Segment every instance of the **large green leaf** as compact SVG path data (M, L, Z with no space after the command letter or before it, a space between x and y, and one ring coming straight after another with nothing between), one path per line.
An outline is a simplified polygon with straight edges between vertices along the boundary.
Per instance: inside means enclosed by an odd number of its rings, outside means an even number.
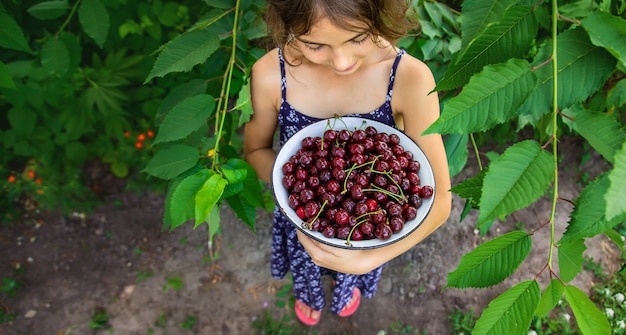
M583 238L592 237L605 231L612 228L624 219L626 215L619 215L608 221L605 215L607 205L605 199L605 194L610 186L609 176L608 172L601 175L596 178L584 188L576 202L576 206L570 216L570 220L567 228L560 241L561 244L573 240ZM618 201L623 201L623 190L622 188Z
M4 47L4 48L27 52L32 54L33 52L30 47L22 29L18 24L7 12L0 8L0 47Z
M172 194L169 206L170 219L168 220L171 222L170 231L185 223L187 221L195 217L195 203L196 195L203 186L209 177L210 170L203 169L190 176L183 179L173 190L171 189Z
M98 0L83 0L79 6L78 11L79 20L83 29L87 35L93 39L100 48L102 48L107 38L110 24L108 11L104 5Z
M605 113L595 112L584 109L582 106L578 105L568 111L573 113L574 120L573 124L576 131L585 138L594 149L610 162L614 162L614 153L619 150L626 137L626 133L621 129L621 125L617 122L615 118Z
M461 3L462 7L462 17L463 23L461 27L462 29L462 42L463 46L467 46L471 40L475 38L489 24L499 21L508 7L519 2L519 0L476 0L472 1L464 1Z
M608 321L606 314L599 310L596 306L585 293L575 286L567 285L565 288L565 296L574 314L578 326L584 335L607 335L611 334L611 327Z
M69 8L68 1L66 0L53 0L51 1L47 1L41 2L32 6L28 8L27 12L34 17L40 20L49 20L58 18L64 15L68 12Z
M203 94L207 91L207 85L206 80L200 79L193 79L172 89L163 100L160 105L155 117L155 123L159 126L162 121L172 108L188 98L196 95Z
M564 291L564 287L561 281L557 279L552 279L550 283L546 288L543 293L540 301L537 307L536 314L539 317L543 317L547 316L550 311L555 308L558 303L561 299Z
M157 135L155 139L154 143L167 142L183 139L198 129L207 122L207 118L214 112L215 104L215 98L206 94L200 94L188 98L175 106L170 110L161 124Z
M558 254L560 277L564 282L568 282L575 278L582 270L583 260L583 253L586 249L584 239L580 238L561 243L558 248Z
M594 45L605 48L607 50L616 58L621 62L622 66L626 66L626 42L626 20L602 11L593 11L584 19L581 22L582 27L588 32L592 42Z
M499 283L512 274L528 255L532 246L532 241L530 235L521 231L513 231L482 244L470 252L462 256L460 264L457 269L449 273L447 287L465 288L472 287L478 287L482 288L491 286Z
M424 132L445 134L450 133L460 133L467 134L486 130L497 124L505 122L514 116L527 98L532 93L536 83L536 79L529 63L523 60L512 59L504 63L487 66L479 73L472 77L459 95L447 101L444 105L442 115Z
M491 163L485 176L480 205L480 211L477 224L479 226L494 219L510 214L514 211L525 207L531 204L545 193L553 180L554 164L551 155L536 142L528 140L511 145L503 154Z
M468 46L460 51L450 65L443 79L436 85L435 90L450 90L465 85L473 74L480 72L485 65L501 63L511 58L521 58L528 49L538 30L538 26L531 6L515 6L508 9L499 21L490 25L478 36L470 42Z
M14 82L12 77L5 63L1 61L0 62L0 87L5 88L13 89L16 88L15 82Z
M605 49L594 46L590 41L587 34L582 28L573 28L558 35L557 42L558 107L562 110L578 102L583 101L596 92L608 79L615 69L616 61ZM538 79L538 85L532 94L520 110L520 114L526 114L540 116L550 111L553 104L553 78L552 63L548 63L535 71ZM546 43L540 50L532 64L538 65L552 58L552 43Z
M466 164L469 156L469 152L467 147L469 140L469 136L466 134L451 134L445 138L444 144L445 146L449 169L449 173L452 178L462 171Z
M207 29L194 31L179 36L167 44L156 60L153 68L144 83L146 83L154 77L161 77L173 72L188 72L196 65L205 62L208 58L219 46L219 37L213 32Z
M233 168L234 169L242 169L246 170L246 177L244 181L244 188L242 191L241 196L247 200L251 205L258 207L264 207L263 194L263 190L259 181L256 171L246 161L236 158L232 158L227 161L225 165Z
M216 206L220 200L228 183L220 174L210 171L210 176L195 195L195 223L194 228L206 221L214 206Z
M162 179L171 179L176 177L195 166L199 159L199 155L197 149L193 147L185 145L176 145L165 149L158 151L143 171L149 174Z
M61 77L68 73L70 64L70 56L68 48L63 41L57 39L46 41L41 50L41 66L46 75L53 75Z
M613 86L609 91L607 97L607 107L611 108L612 107L621 107L626 105L626 79L622 79Z
M239 218L245 222L249 227L253 228L255 227L256 213L256 207L248 202L243 196L239 195L235 195L228 198L226 200L228 204L233 210L237 216Z
M608 177L610 184L604 196L606 203L606 210L605 215L606 219L612 221L619 217L626 217L626 201L624 201L624 190L626 190L626 140L622 145L621 149L616 153L615 158L614 167L609 173Z
M519 283L490 302L488 306L483 312L472 331L471 335L526 335L533 317L540 298L540 288L536 281L532 280Z

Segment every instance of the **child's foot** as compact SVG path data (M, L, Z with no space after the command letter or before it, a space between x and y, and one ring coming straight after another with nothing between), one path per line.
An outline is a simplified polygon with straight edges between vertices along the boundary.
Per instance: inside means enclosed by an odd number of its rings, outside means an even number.
M350 301L343 308L338 314L341 317L348 317L355 313L358 308L360 304L361 297L361 293L359 289L358 288L354 288L352 297Z
M300 321L306 325L311 326L316 325L319 321L321 317L321 312L313 309L304 303L299 300L295 300L295 312Z

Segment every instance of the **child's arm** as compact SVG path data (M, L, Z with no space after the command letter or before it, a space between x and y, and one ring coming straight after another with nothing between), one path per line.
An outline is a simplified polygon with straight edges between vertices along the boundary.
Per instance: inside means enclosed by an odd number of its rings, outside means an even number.
M273 50L264 56L256 62L252 69L251 80L251 99L254 112L249 122L246 123L244 129L244 156L246 160L256 171L260 179L269 183L271 178L273 164L276 158L276 153L273 149L273 141L278 121L278 114L281 98L281 82L277 51Z
M410 235L389 246L368 250L353 250L331 247L315 241L298 231L299 240L311 256L314 262L321 266L345 273L361 274L366 273L404 253L428 236L448 220L451 209L450 179L446 154L441 136L437 134L421 136L422 132L439 117L439 101L436 93L429 94L435 86L432 74L426 65L412 57L405 55L399 65L398 72L394 86L394 95L392 101L392 106L396 112L401 113L405 133L417 143L427 156L434 171L436 192L432 209L423 223Z

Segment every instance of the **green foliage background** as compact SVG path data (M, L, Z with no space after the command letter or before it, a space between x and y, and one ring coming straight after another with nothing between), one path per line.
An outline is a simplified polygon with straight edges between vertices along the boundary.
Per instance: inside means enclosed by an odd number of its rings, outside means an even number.
M626 104L626 0L530 1L526 0L442 2L415 0L413 4L422 29L400 41L400 46L429 64L437 79L442 105L442 116L426 132L444 134L452 177L469 164L477 164L481 172L456 184L451 190L467 201L461 220L473 209L479 212L475 226L485 233L500 220L546 196L552 200L552 211L544 214L546 222L522 222L520 229L489 240L464 256L457 269L448 275L448 288L488 287L502 282L514 272L532 250L532 232L538 228L551 229L553 246L545 256L546 268L509 288L486 307L471 334L526 334L534 316L545 316L564 297L572 308L580 331L585 334L611 334L607 318L572 281L582 270L585 239L604 233L623 250L621 235L614 229L626 219L626 203L622 202L626 180L626 135L624 131L624 112ZM247 226L254 227L256 210L274 207L252 168L241 157L241 128L251 114L247 84L249 67L266 51L265 29L262 20L263 3L243 0L165 1L84 0L4 1L0 10L0 106L3 112L0 122L2 189L9 195L0 205L4 212L13 207L16 199L30 198L43 208L75 209L85 205L90 193L82 174L85 162L103 160L118 177L145 178L168 183L163 227L170 230L186 223L209 224L210 241L220 228L220 207L228 205ZM565 135L579 138L600 154L608 167L603 174L585 183L562 236L554 234L561 157L558 140ZM479 147L499 138L505 138L501 152L483 156ZM157 135L138 150L134 135L154 129ZM545 289L539 286L538 276L548 276L554 280ZM468 162L469 150L475 151L477 162Z

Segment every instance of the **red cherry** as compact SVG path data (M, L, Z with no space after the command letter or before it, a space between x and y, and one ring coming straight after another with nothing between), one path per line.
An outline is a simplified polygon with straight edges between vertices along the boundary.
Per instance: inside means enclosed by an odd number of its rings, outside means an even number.
M303 220L306 219L305 211L303 206L296 208L296 213L299 218Z

